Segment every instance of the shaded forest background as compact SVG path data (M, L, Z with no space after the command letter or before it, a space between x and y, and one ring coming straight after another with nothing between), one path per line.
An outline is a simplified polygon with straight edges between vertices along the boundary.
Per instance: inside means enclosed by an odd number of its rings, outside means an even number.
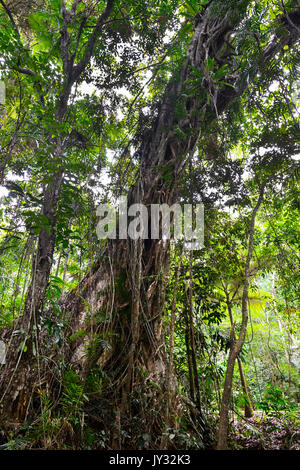
M71 0L0 1L0 77L7 93L0 109L0 337L7 352L0 366L0 449L299 449L299 197L300 3L294 0L204 0L200 1L158 0ZM97 240L97 207L101 202L116 206L120 197L127 194L129 204L205 203L205 241L202 249L189 251L183 241L140 240Z

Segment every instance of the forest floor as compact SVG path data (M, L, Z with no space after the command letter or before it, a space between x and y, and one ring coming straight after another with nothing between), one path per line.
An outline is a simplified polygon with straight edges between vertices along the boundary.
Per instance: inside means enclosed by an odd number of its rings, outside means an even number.
M279 412L272 414L266 414L260 411L256 411L253 417L247 419L237 416L232 423L232 430L230 435L231 445L231 449L260 450L300 450L300 424L298 412Z

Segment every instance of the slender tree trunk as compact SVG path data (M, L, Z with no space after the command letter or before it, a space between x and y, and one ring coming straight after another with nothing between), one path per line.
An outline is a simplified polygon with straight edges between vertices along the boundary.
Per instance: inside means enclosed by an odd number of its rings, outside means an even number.
M174 357L174 335L175 331L176 309L177 295L179 287L179 282L181 267L181 260L177 267L175 274L175 280L173 294L171 309L171 313L169 333L169 358L167 378L168 404L167 411L167 415L166 417L168 421L169 415L169 411L171 408L171 403L173 394L175 390L175 385L174 380L175 382Z
M34 259L32 273L32 280L27 293L23 315L17 322L16 328L19 334L11 337L5 367L1 374L0 393L0 406L6 415L22 421L27 414L37 386L42 381L39 360L39 334L40 324L39 320L42 312L52 266L56 237L57 210L60 191L63 181L63 168L61 160L66 148L67 141L60 136L57 136L52 157L52 162L57 171L53 171L52 177L45 190L41 215L45 218L39 234L37 251ZM58 105L55 116L60 124L64 121L68 106L68 101L73 85L77 82L89 63L97 40L101 32L101 28L112 12L115 0L108 0L105 8L97 20L96 25L90 35L80 61L74 65L75 54L70 51L70 37L68 28L76 12L78 2L74 1L71 10L67 10L66 3L62 2L62 11L63 23L60 30L61 59L64 73L62 91L58 90ZM6 10L18 32L10 12Z
M253 415L254 411L253 412L253 407L247 383L245 377L244 373L241 359L238 357L237 359L240 376L241 383L245 402L244 407L245 413L245 417L250 419Z
M190 332L188 319L187 312L186 314L186 321L185 340L186 350L188 366L189 376L190 396L192 401L195 402L195 392L194 375L194 371L192 361L191 349L190 344Z
M175 270L175 279L172 298L171 311L170 323L169 330L169 354L167 372L166 382L167 404L165 412L165 425L168 427L173 427L177 424L170 414L170 410L174 408L174 400L176 396L176 379L174 361L174 340L175 332L176 310L177 296L179 287L179 283L181 267L181 261L180 261ZM162 449L166 448L168 441L167 435L162 438L160 448Z
M15 419L22 421L27 413L32 396L32 391L40 380L39 365L36 360L39 352L39 319L43 306L51 270L56 236L55 232L56 222L56 211L62 176L60 172L54 182L50 183L44 194L43 209L42 213L48 222L42 226L39 237L37 250L33 258L32 277L25 302L23 315L16 320L15 328L19 333L14 335L10 341L5 366L2 372L2 377L0 402L6 413Z
M231 343L227 365L225 380L222 398L218 436L217 449L219 450L223 450L227 449L227 442L229 422L229 408L231 396L233 375L235 362L241 350L244 343L247 329L248 319L248 294L250 282L250 264L252 256L254 243L255 222L256 216L262 201L266 183L264 182L261 187L259 196L251 217L249 235L248 250L245 268L243 293L242 300L242 322L239 335L237 340L235 340L235 324L232 323L230 344Z
M245 417L250 419L253 415L253 407L245 377L243 370L242 363L240 357L237 357L240 376L243 393L244 395L245 403L244 407L245 411ZM226 297L227 309L228 309L231 326L232 329L234 324L233 319L231 304L228 292L226 292ZM236 342L236 337L234 334L234 342Z
M193 306L193 278L192 253L190 253L189 268L190 273L188 295L188 306L189 318L188 316L190 338L191 354L192 364L193 370L193 374L195 393L196 405L203 425L203 419L201 409L201 403L199 381L198 370L197 366L196 353L195 334L194 329Z
M283 348L284 349L287 362L288 366L288 379L289 387L291 387L291 346L294 342L292 337L291 336L289 330L288 333L288 348L286 345L285 336L283 326L284 326L282 320L281 316L277 309L276 304L276 273L274 270L272 277L272 295L273 307L275 315L276 316L281 335Z

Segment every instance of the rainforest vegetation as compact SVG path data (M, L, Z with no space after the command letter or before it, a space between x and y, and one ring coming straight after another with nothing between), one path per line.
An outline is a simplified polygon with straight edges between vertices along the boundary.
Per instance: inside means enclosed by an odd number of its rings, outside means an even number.
M299 407L299 325L299 261L300 49L300 1L291 0L0 0L0 446L2 450L56 449L89 450L192 450L215 449L300 450ZM98 206L105 203L115 208L122 195L127 197L128 205L204 204L204 243L192 250L184 239L136 238L98 239L96 228L99 221Z

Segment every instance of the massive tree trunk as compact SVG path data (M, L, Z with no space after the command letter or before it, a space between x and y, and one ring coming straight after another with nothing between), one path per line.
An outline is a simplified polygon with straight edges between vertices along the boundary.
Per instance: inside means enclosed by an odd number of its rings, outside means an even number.
M165 400L165 384L167 377L166 361L163 338L162 325L164 302L165 275L168 269L168 244L158 240L120 241L111 242L99 260L98 265L80 287L78 293L70 295L64 306L68 312L72 312L72 331L83 328L87 317L86 300L92 313L105 310L106 321L95 328L98 335L107 331L114 332L115 340L111 342L111 349L107 351L100 347L93 359L84 363L85 377L96 361L103 370L110 373L114 389L110 386L103 390L101 400L105 399L105 393L115 409L121 409L121 427L125 429L127 424L133 423L132 417L142 419L147 414L147 432L152 435L161 434L160 416L165 416L165 408L172 400ZM140 176L128 194L128 205L135 203L143 203L147 208L152 204L173 204L176 199L176 184L190 156L193 152L201 131L207 131L216 114L214 106L208 103L207 97L199 101L198 93L188 98L183 98L187 80L192 78L192 66L204 71L208 54L220 54L224 46L225 36L238 25L246 10L245 5L242 13L234 10L220 16L215 9L209 8L196 19L195 32L185 60L180 70L170 82L158 108L158 115L150 131L145 136L139 151L141 166ZM228 85L219 96L217 105L221 113L237 94ZM77 361L84 347L79 341L74 343L73 360ZM173 175L171 183L167 183L158 168L167 168ZM176 115L176 109L179 103L185 107L186 116L181 120ZM136 397L140 393L138 408ZM124 299L124 291L129 293Z
M69 294L63 304L65 316L70 322L69 333L84 330L89 334L82 340L81 334L65 348L66 358L82 369L84 377L88 377L95 366L100 367L105 374L101 398L101 406L90 401L88 405L88 412L111 429L114 424L133 433L138 418L145 423L145 431L161 438L160 411L172 401L165 399L166 365L162 326L164 303L165 277L168 271L169 252L168 244L157 240L118 240L109 242L100 254L92 270L74 291ZM157 109L157 115L150 131L146 132L138 153L141 164L140 175L128 195L128 205L141 202L145 205L166 203L170 205L176 201L176 185L197 143L200 133L209 133L210 126L217 114L221 114L248 86L248 72L241 72L238 81L230 72L223 82L231 83L236 82L236 87L226 85L212 97L213 84L207 76L207 58L219 58L226 45L226 37L239 26L246 13L249 1L237 1L229 7L216 0L195 17L194 34L185 60L180 69L171 80ZM292 44L298 38L299 30L289 23L286 33L280 38L274 37L266 49L256 71L287 44ZM204 78L199 86L203 92L200 99L198 93L186 95L188 80L194 80L193 67L201 71ZM178 103L185 108L185 117L179 118L176 112ZM12 387L6 395L6 404L13 399L15 391ZM166 182L162 168L172 174L172 182ZM85 346L89 348L90 353L86 359ZM47 380L45 374L36 384ZM34 385L30 389L34 396ZM217 59L214 67L219 68ZM124 441L117 444L122 447ZM131 445L138 445L132 441Z
M89 302L92 313L104 308L107 320L103 326L98 325L96 332L109 331L116 333L116 340L111 342L111 351L100 349L94 359L105 371L110 371L115 381L113 402L115 407L130 412L121 417L121 422L134 423L130 410L136 393L145 399L148 407L157 412L156 420L148 420L147 432L160 430L159 421L159 412L172 401L163 399L164 384L166 380L165 355L162 334L162 319L164 300L164 280L168 267L168 247L160 241L146 240L136 244L131 241L121 241L111 242L91 274L87 277L76 293L71 293L65 305L66 310L72 313L73 323L72 331L84 328L84 322L88 314L83 298ZM172 79L159 106L158 115L150 131L145 137L139 152L141 163L141 175L129 193L128 204L141 202L147 206L152 203L174 203L176 196L176 183L186 165L189 156L193 151L201 131L207 133L210 125L216 116L215 107L197 96L182 98L186 89L186 83L191 77L191 65L202 70L208 54L220 54L224 45L225 36L239 24L246 10L245 4L243 12L229 11L220 18L215 9L208 8L196 21L195 31L186 59L176 77ZM247 82L241 76L238 89L226 85L218 95L216 103L219 114L231 104L232 100L241 94L247 86ZM290 32L284 39L277 40L266 48L265 59L269 60L282 48L284 43L291 40ZM173 176L172 184L166 184L164 178L157 171L158 165L172 171ZM176 105L180 102L184 104L187 116L180 121L176 116ZM77 361L82 350L82 345L79 340L70 354ZM133 409L135 416L145 416L145 409L141 403L138 409L135 404ZM147 385L155 382L161 389L153 388L150 394ZM179 137L175 129L180 129L186 137ZM106 393L112 395L112 389L108 386ZM87 367L93 366L91 360ZM121 285L122 295L118 291ZM208 94L204 81L203 86ZM231 81L230 75L226 81Z

